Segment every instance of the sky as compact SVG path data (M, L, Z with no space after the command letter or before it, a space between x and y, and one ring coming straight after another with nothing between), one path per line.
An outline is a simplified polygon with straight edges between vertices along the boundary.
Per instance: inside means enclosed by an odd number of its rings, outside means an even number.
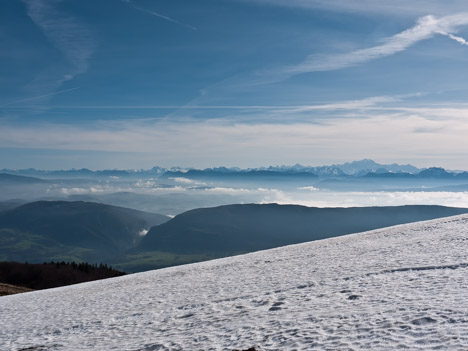
M253 167L286 164L323 165L370 158L382 163L410 163L420 167L440 166L452 169L468 169L468 37L468 1L394 0L36 0L2 0L0 7L0 168L66 169L71 168L150 168L156 165L204 168L218 166Z

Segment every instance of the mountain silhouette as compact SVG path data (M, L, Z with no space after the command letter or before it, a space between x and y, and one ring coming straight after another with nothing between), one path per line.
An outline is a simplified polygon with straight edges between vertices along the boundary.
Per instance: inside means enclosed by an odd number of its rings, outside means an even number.
M0 260L33 261L40 261L54 258L59 259L64 256L75 260L90 260L94 262L100 262L104 259L120 254L137 244L148 229L170 219L165 216L119 207L89 202L39 201L26 204L0 213Z
M315 208L293 205L263 204L247 204L243 205L230 205L211 208L202 208L189 211L175 217L170 221L151 229L134 251L139 252L155 250L182 253L215 253L221 255L265 249L302 242L321 239L400 224L466 213L468 209L437 206L358 207L352 208Z

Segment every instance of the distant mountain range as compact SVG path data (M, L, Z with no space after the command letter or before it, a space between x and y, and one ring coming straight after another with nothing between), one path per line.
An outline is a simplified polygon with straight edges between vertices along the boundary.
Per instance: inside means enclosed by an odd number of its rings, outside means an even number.
M405 173L416 174L422 170L409 164L405 165L393 164L381 164L377 163L372 160L368 159L362 159L364 160L351 162L335 166L340 169L345 173L351 175L363 175L372 172L380 172L385 171L395 173Z
M280 182L285 185L289 182L297 185L302 183L307 184L313 184L314 181L319 181L323 185L323 181L331 180L329 181L340 180L345 187L349 185L343 182L351 183L355 180L364 180L364 182L369 179L380 180L404 180L406 179L416 181L420 180L427 181L431 180L458 181L468 180L468 172L452 172L438 167L434 167L420 170L410 165L406 165L402 166L394 164L390 165L382 165L370 160L364 160L340 165L317 167L305 167L298 165L291 167L271 167L261 170L241 170L222 168L217 168L201 170L175 171L167 171L160 176L160 179L176 180L185 179L201 181L227 183L232 182L241 182L262 183L267 185L271 182ZM336 185L339 183L328 183L327 186ZM360 186L366 186L361 181Z
M262 170L250 170L246 171L222 170L206 169L208 170L189 170L185 172L179 171L168 171L161 175L161 179L173 179L184 178L196 180L216 180L221 179L225 181L267 181L285 181L290 180L295 181L302 180L309 181L318 178L316 174L309 172L278 171Z
M298 164L291 166L271 166L267 168L260 168L260 170L265 170L269 171L282 172L286 171L291 172L306 172L315 174L318 176L326 176L330 177L335 176L358 175L363 175L372 172L379 172L384 171L397 173L404 172L413 174L418 173L421 169L418 168L411 165L387 164L380 164L368 159L364 159L359 161L355 161L347 163L328 166L305 166Z
M395 173L387 171L377 172L370 172L365 175L366 177L381 178L396 178L421 179L434 178L432 179L461 180L468 179L468 172L449 172L442 168L437 167L434 167L423 170L416 174L407 173L405 172Z
M19 170L3 169L0 172L12 175L56 179L78 178L82 179L95 178L109 178L113 179L140 178L157 178L161 177L164 179L183 177L192 179L211 178L218 177L247 179L245 178L268 179L277 178L282 179L293 178L310 177L314 176L321 177L361 176L370 173L386 173L384 172L416 174L422 170L411 165L385 164L380 164L368 159L341 164L324 166L305 166L298 164L291 166L276 166L253 168L246 169L219 167L215 168L199 169L174 167L169 169L156 166L148 170L102 170L94 171L87 169L55 170L37 170L32 168Z

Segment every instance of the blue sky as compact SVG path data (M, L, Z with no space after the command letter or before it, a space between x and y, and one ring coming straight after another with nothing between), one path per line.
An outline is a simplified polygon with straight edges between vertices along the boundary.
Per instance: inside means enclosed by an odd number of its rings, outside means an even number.
M149 168L155 165L205 167L224 165L246 167L297 163L317 165L369 158L382 162L411 163L422 167L435 165L465 170L468 150L468 3L463 0L450 2L430 0L400 1L286 0L5 0L0 3L0 162L1 168Z

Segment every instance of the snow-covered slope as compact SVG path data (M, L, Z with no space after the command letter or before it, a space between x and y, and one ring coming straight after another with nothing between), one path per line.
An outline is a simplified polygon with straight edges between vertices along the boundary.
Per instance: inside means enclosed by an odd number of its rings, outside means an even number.
M257 344L263 350L393 350L398 349L421 350L468 350L468 215L411 224L260 252L229 258L55 289L9 296L0 298L0 350L221 350L246 349Z

